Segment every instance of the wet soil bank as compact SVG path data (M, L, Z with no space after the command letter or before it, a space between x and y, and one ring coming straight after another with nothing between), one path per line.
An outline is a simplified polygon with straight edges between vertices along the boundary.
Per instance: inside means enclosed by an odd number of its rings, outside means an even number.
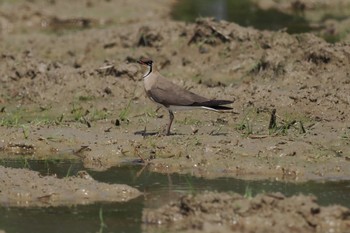
M69 177L60 179L53 176L41 176L36 172L25 169L13 169L0 166L0 180L1 184L0 199L0 205L5 206L23 206L27 207L40 206L59 206L66 205L91 204L99 201L116 202L125 202L131 199L135 198L141 194L138 190L129 186L120 184L108 184L95 181L84 171L79 172L77 177Z
M237 232L340 232L348 232L350 225L350 210L340 206L335 206L321 207L316 202L316 198L312 196L305 196L301 195L288 198L279 193L264 194L260 194L253 198L249 198L236 194L208 192L196 195L192 195L184 196L173 202L156 210L148 209L144 210L143 215L143 228L145 232Z

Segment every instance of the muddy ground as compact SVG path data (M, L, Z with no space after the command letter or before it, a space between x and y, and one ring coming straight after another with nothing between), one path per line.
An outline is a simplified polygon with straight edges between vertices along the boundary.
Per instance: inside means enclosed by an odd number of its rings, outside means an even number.
M348 179L350 174L350 127L349 123L350 47L346 35L342 36L343 40L331 45L313 34L290 35L284 32L260 31L231 23L209 19L200 19L193 23L176 22L169 17L174 1L159 0L143 2L134 0L122 1L38 1L2 1L0 11L0 146L3 158L18 158L25 156L35 159L49 159L73 156L82 160L87 169L104 170L126 161L144 161L151 170L167 173L187 173L208 178L226 176L248 179L275 179L293 181L303 181L313 179ZM232 112L223 114L202 111L176 112L171 136L162 136L157 133L162 131L168 119L167 111L160 109L145 96L141 79L143 72L135 61L141 57L151 57L161 73L178 84L207 97L234 100ZM333 5L311 5L305 0L306 7L302 10L308 13ZM285 1L286 5L280 4L275 7L287 12L292 11L294 5L289 1ZM273 110L276 109L276 121L270 124ZM270 1L264 1L263 7L271 7Z
M197 195L190 195L181 197L180 199L158 209L158 210L147 209L143 212L144 232L164 232L165 226L168 232L276 232L348 232L350 225L350 210L340 206L321 207L316 202L316 198L311 196L306 197L301 195L287 198L280 193L260 194L251 199L237 194L219 193L208 192Z

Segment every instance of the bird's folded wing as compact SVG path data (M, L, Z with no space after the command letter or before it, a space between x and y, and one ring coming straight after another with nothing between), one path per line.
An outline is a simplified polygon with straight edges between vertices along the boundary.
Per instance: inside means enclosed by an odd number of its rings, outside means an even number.
M167 80L163 79L161 79L153 86L151 90L148 91L148 95L150 95L154 101L155 101L166 106L174 105L179 106L189 106L195 104L193 103L197 103L206 102L210 100L206 98L198 95L187 90Z

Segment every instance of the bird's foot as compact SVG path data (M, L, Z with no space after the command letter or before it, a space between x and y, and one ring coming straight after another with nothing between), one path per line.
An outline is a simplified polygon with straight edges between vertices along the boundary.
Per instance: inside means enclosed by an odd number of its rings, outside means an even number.
M158 136L167 136L171 135L171 133L168 127L166 127L158 133Z

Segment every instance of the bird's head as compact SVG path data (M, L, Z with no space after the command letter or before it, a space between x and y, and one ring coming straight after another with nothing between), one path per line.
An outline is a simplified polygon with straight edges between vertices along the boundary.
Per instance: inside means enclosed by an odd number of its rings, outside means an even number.
M154 62L150 59L142 59L138 60L138 62L139 64L148 66L152 67L153 63Z
M142 65L143 68L144 66L147 70L145 74L144 73L143 78L146 78L150 73L151 75L153 62L151 59L146 59L140 58L142 59L138 60L138 63Z

